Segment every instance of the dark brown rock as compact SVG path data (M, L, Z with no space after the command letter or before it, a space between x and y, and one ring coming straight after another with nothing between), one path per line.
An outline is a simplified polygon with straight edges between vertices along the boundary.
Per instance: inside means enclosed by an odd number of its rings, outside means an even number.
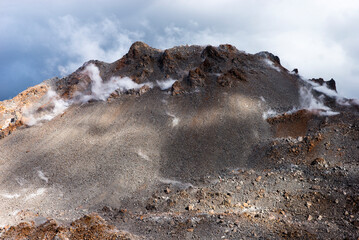
M260 52L254 55L261 57L259 58L268 58L275 63L279 64L280 66L280 58L277 56L271 53L266 51L261 51L263 52Z
M227 86L231 87L237 81L246 81L246 79L243 71L239 69L231 68L229 71L224 74L220 75L217 79L217 81L220 85L224 87Z
M175 81L172 86L171 89L172 95L178 95L184 93L184 89L179 81Z
M332 79L328 81L327 80L326 84L328 88L337 92L336 85L336 83L334 79Z
M201 87L205 86L206 75L205 74L200 68L196 68L195 70L190 70L188 76L188 81L190 85L190 86L195 87Z
M178 66L176 60L172 55L169 50L165 50L163 54L160 59L160 64L162 71L166 74L174 74L178 68Z
M299 72L297 68L296 68L292 70L292 73L298 74L298 72Z
M324 85L329 89L333 90L333 91L337 92L335 80L333 79L332 79L328 81L326 81L322 78L313 78L309 80L313 82L314 82L322 86Z
M217 49L218 48L216 48L212 46L207 46L203 51L201 55L202 58L210 58L215 60L220 61L224 60L224 58Z
M327 166L327 163L324 158L320 157L312 161L311 165L323 167Z

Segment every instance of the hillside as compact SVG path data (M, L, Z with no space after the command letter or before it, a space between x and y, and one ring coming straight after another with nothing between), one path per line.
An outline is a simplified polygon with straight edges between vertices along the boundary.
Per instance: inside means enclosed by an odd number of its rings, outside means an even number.
M284 238L313 239L345 238L354 239L359 237L358 191L359 135L359 101L338 96L334 80L302 79L297 70L289 71L282 66L278 57L268 52L249 54L238 50L232 45L208 46L182 46L164 50L156 49L137 41L122 58L112 63L90 60L69 76L50 79L21 93L13 99L0 102L0 223L3 227L0 234L3 239L39 238L48 239L192 239Z

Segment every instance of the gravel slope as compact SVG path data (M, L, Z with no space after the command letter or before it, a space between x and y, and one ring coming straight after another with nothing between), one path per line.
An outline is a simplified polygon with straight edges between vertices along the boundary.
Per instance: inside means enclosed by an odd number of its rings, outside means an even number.
M222 238L308 238L357 238L358 208L358 180L357 176L358 158L358 114L354 111L343 110L339 116L325 117L303 112L267 120L262 115L270 109L285 112L300 105L299 87L304 84L297 75L290 74L273 56L268 54L248 55L226 46L221 48L188 47L172 48L166 53L136 42L124 58L112 64L96 63L104 80L115 74L132 74L134 81L141 83L148 81L154 82L164 73L176 78L182 86L180 94L174 94L174 89L162 91L156 86L145 93L130 92L112 96L106 101L92 101L82 104L73 104L62 114L49 121L30 127L22 126L0 141L0 226L14 225L24 221L36 220L32 228L34 236L42 231L47 217L65 225L85 215L95 211L119 229L133 233L129 238L161 239ZM67 78L58 80L61 87L57 91L67 97L85 85L75 84L82 69ZM2 229L6 240L25 230L19 226L12 232L6 228ZM228 69L237 64L241 65L246 79L235 82L233 76L242 77L241 73ZM199 63L198 75L204 69L206 76L204 82L199 78L191 78L191 72ZM73 239L82 239L71 234L75 227L62 234ZM95 215L90 215L96 224L106 224ZM173 62L171 58L180 53L184 56ZM273 67L262 59L273 59ZM322 158L325 162L312 163L316 158ZM238 63L230 63L234 57L242 60ZM47 231L60 231L56 225ZM165 68L168 64L178 69L171 72L172 67ZM348 204L338 206L338 201ZM215 71L223 71L219 76ZM112 235L108 238L117 239Z

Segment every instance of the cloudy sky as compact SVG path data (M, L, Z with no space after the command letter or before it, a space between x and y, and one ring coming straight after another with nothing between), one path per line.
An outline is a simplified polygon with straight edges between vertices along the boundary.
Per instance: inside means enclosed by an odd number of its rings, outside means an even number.
M305 78L322 77L327 80L335 78L340 96L359 98L359 0L343 0L339 1L323 0L210 0L150 0L97 0L0 0L0 100L11 98L21 91L46 79L56 76L64 76L74 71L86 61L96 59L111 62L122 57L134 41L141 40L154 47L163 49L177 45L194 44L202 45L228 43L235 45L239 49L251 53L267 50L279 56L283 66L289 69L297 68Z

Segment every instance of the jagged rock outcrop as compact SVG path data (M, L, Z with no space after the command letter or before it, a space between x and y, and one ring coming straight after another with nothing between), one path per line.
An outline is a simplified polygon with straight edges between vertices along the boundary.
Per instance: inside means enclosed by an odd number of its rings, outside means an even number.
M23 114L34 106L40 104L46 104L42 101L47 93L51 88L52 82L58 80L55 78L44 82L36 86L27 89L16 96L13 99L0 102L0 139L10 134L18 128L24 124L23 118Z
M236 48L230 45L221 45L218 47L209 46L205 47L197 46L184 46L168 49L164 51L152 48L141 42L136 42L131 47L128 53L121 59L111 64L107 64L99 61L90 61L74 73L60 81L58 85L58 91L64 96L72 96L75 91L86 91L89 86L89 80L87 75L81 73L86 65L93 63L99 68L101 77L107 82L112 76L130 77L135 83L155 82L156 80L175 79L182 83L183 90L190 91L191 87L215 86L216 83L222 86L231 86L236 79L242 81L246 79L246 74L253 74L254 72L250 70L259 64L263 64L260 59L268 59L276 64L280 65L279 58L267 52L263 52L259 54L253 55L238 51ZM77 88L82 87L82 89Z
M313 78L309 80L313 82L314 82L322 86L324 85L325 86L329 89L333 90L333 91L337 92L335 80L334 82L334 79L329 79L331 80L326 81L322 78Z

